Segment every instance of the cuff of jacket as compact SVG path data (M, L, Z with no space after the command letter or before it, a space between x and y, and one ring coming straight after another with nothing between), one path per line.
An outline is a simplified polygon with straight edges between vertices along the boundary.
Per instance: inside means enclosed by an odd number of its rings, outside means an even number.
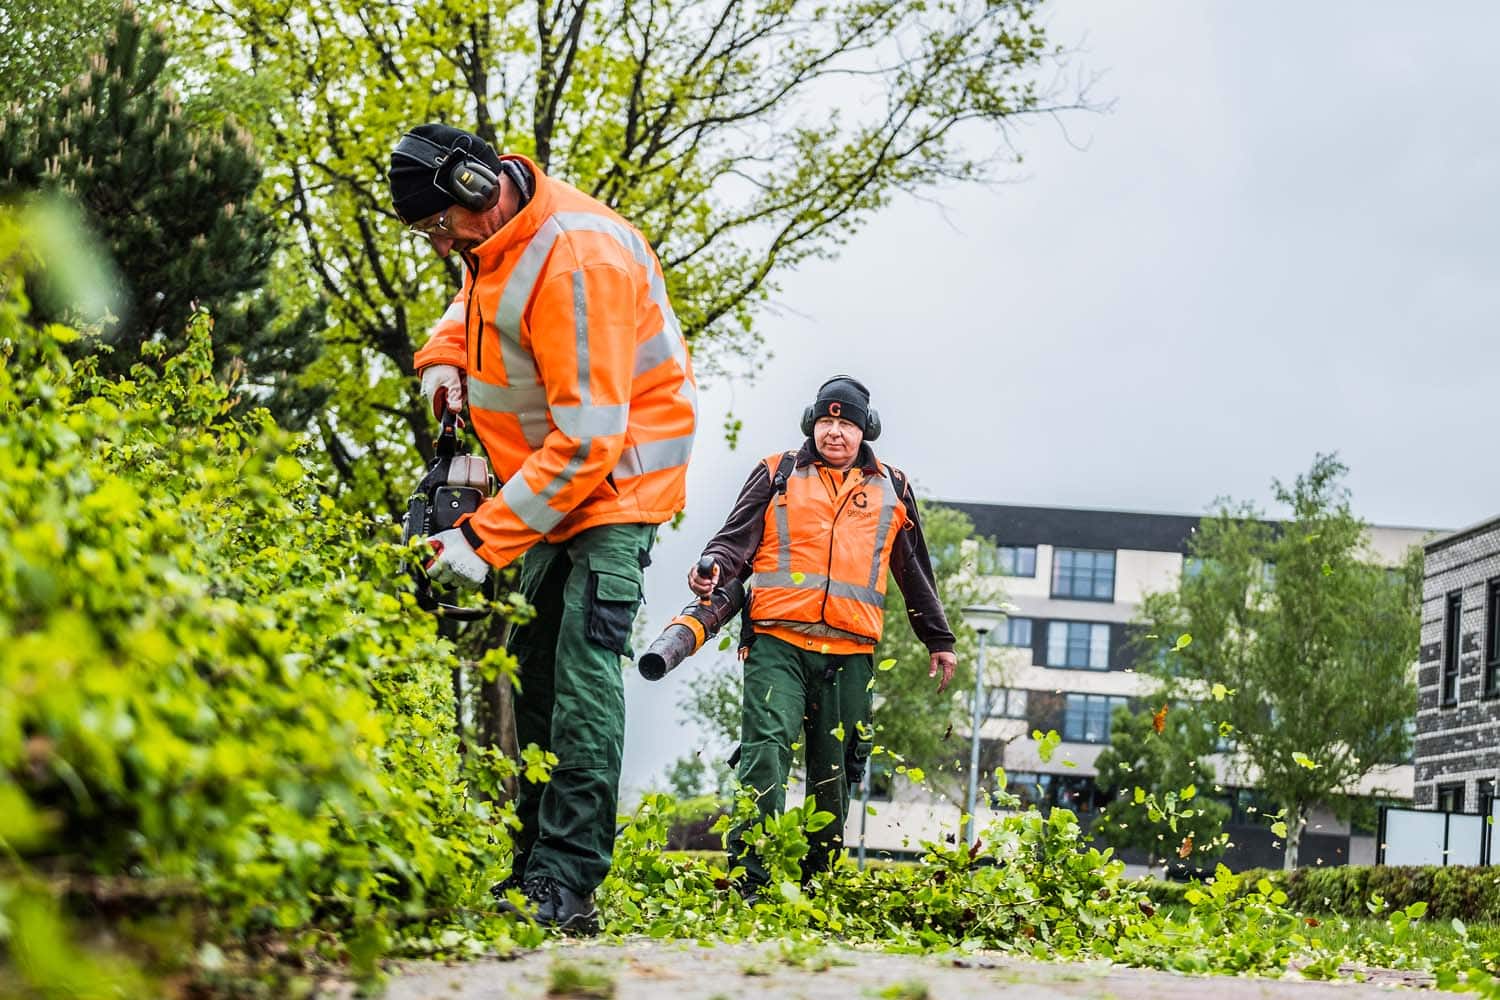
M483 549L484 541L474 528L469 520L467 518L456 526L460 531L476 553L484 557Z
M926 645L930 653L947 652L953 652L955 647L955 642L952 640L936 640Z

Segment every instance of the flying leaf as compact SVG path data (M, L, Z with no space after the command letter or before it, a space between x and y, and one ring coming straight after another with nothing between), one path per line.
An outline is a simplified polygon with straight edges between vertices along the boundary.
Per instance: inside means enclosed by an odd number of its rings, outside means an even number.
M1166 703L1161 708L1152 714L1152 725L1156 734L1161 735L1164 731L1169 707Z
M1192 636L1188 633L1181 633L1176 641L1173 651L1180 651L1192 643Z
M1317 769L1320 765L1314 761L1304 753L1295 750L1292 755L1293 760L1300 766L1310 770Z
M1135 786L1133 800L1135 804L1141 804L1145 802L1146 796L1146 792L1144 788L1137 786Z
M907 769L906 776L914 783L921 783L925 778L925 773L920 767L912 767Z
M727 634L722 638L718 644L718 648L721 652L729 649L732 643L732 637Z
M799 571L791 573L791 579L794 584L801 585L806 579L805 574Z
M1191 854L1193 847L1193 837L1190 833L1188 836L1184 837L1178 851L1179 858L1184 859L1188 858Z
M830 730L830 735L840 742L843 742L845 738L845 729L843 724L841 721L834 729Z
M1194 798L1197 794L1196 785L1190 784L1180 791L1180 800L1185 802Z
M877 665L877 669L881 671L887 671L891 669L895 666L897 661L893 658L888 658L883 660Z
M1212 696L1215 701L1223 701L1230 693L1226 686L1221 683L1215 683L1212 687Z
M1289 835L1287 825L1284 821L1277 821L1271 825L1272 832L1276 837L1285 838Z

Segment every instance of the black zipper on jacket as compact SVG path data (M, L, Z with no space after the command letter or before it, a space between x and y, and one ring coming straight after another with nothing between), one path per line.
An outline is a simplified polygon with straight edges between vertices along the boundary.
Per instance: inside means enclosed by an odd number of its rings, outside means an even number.
M461 251L460 255L468 270L469 287L466 299L465 314L466 338L467 339L471 316L476 297L478 270L478 257L468 251ZM474 349L472 355L473 370L478 371L482 370L482 339L483 319L482 314L479 318L479 327L474 338Z

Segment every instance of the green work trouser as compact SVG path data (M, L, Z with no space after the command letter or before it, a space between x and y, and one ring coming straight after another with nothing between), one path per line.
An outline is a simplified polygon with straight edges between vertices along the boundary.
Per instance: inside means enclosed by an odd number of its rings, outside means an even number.
M520 782L517 809L522 828L516 836L513 873L528 879L547 875L578 893L590 893L609 871L615 834L624 727L624 701L621 656L629 656L629 638L642 597L643 571L656 536L655 525L615 524L591 528L564 542L538 544L525 554L520 573L520 590L536 610L535 619L516 629L509 647L520 663L520 688L514 697L518 746L535 745L559 758L547 783Z
M756 636L744 667L741 756L737 774L742 787L756 795L760 818L782 812L795 738L805 730L807 790L819 809L833 813L835 821L808 836L810 849L802 864L803 878L828 868L842 848L852 774L861 773L870 752L869 728L873 658L869 653L836 655L807 650L769 635ZM730 833L730 865L744 864L749 880L765 883L769 875L745 836L755 819Z

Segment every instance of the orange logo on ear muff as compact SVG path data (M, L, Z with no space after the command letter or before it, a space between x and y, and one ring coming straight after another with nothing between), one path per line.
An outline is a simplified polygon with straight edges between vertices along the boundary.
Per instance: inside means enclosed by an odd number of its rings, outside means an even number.
M829 404L828 412L830 416L837 417L841 416L841 403L837 401L834 401Z

